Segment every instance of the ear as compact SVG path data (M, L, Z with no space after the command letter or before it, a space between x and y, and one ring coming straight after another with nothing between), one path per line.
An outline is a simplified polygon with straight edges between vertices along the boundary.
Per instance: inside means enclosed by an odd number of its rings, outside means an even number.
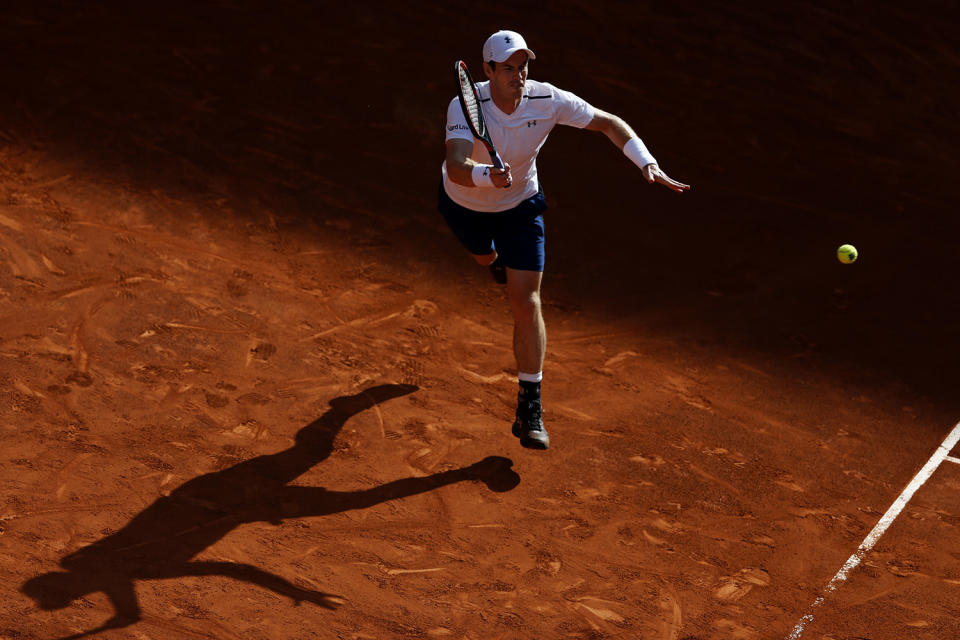
M483 62L483 69L486 76L490 80L492 80L494 73L493 69L490 66L488 62Z

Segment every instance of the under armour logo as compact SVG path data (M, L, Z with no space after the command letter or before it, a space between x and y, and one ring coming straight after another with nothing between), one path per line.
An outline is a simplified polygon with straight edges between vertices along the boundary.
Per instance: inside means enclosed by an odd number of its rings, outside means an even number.
M483 171L483 176L488 176L489 174L489 169L487 168L486 167Z
M526 126L529 128L537 125L537 121L535 120L531 120L526 123Z
M505 36L504 40L506 45L512 45L512 38L509 36Z

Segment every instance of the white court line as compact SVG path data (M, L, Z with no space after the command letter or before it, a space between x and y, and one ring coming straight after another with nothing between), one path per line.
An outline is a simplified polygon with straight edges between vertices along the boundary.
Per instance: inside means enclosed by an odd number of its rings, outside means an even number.
M856 551L844 564L812 604L807 614L800 620L787 637L787 640L797 640L802 634L805 628L814 618L813 611L824 602L825 598L847 579L849 572L857 566L899 515L916 492L946 459L960 464L960 460L948 455L960 440L960 423L958 423L928 461L916 475L867 536Z
M944 459L947 461L960 464L960 458L957 458L952 456L948 456Z

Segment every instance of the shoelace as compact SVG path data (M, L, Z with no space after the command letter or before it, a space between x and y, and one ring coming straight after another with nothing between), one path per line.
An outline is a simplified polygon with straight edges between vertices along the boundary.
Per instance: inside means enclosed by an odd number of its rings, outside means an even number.
M542 430L542 405L538 402L526 402L526 412L525 421L529 430L533 430L537 431Z

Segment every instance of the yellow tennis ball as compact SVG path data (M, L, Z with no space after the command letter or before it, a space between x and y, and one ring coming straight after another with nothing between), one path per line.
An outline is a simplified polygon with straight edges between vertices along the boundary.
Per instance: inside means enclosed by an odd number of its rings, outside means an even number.
M847 264L853 263L857 259L858 255L857 249L852 245L848 244L844 244L837 249L837 257L840 262Z

